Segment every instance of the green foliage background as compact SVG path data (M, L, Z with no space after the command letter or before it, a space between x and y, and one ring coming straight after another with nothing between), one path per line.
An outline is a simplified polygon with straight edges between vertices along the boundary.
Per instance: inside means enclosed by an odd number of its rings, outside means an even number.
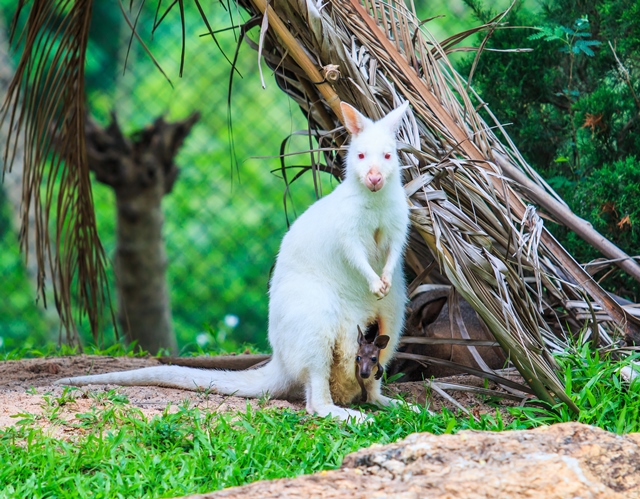
M595 228L632 256L640 251L640 177L640 99L640 3L635 0L561 0L554 2L540 2L540 8L534 11L529 5L517 4L509 20L511 26L532 26L538 29L508 29L496 31L489 42L488 47L502 49L528 46L534 51L520 54L485 52L480 60L472 83L502 123L509 124L507 130L524 156L562 197L574 212L591 222ZM578 261L585 262L602 256L567 229L546 223ZM616 270L602 283L610 290L635 301L640 297L640 286ZM467 0L477 17L486 21L491 15L478 1ZM470 70L471 62L467 60L462 69L463 75Z
M127 58L130 31L117 5L97 1L87 60L87 84L90 113L99 123L106 124L113 110L124 132L131 133L149 124L159 115L171 120L182 119L195 110L201 112L201 118L176 158L181 171L174 189L163 201L165 220L164 231L169 262L168 274L175 328L182 349L193 349L197 338L210 349L232 349L249 340L266 349L267 282L280 240L287 226L282 207L282 181L270 171L279 167L279 160L255 158L276 155L282 140L294 131L303 128L305 119L271 80L264 91L260 85L257 70L257 55L247 46L242 47L234 79L231 109L227 105L230 65L210 38L197 36L206 30L193 4L186 11L188 33L184 75L179 78L179 64L181 32L178 10L172 11L152 36L150 32L154 13L152 8L143 9L138 30L172 83L167 82L138 42L133 41ZM39 330L35 345L57 338L57 324L43 324L41 309L34 304L35 290L24 274L13 271L20 263L15 230L9 226L8 214L3 217L0 233L11 257L0 262L0 272L14 279L5 290L11 301L0 304L0 334L6 349L25 346ZM113 254L115 242L115 202L112 190L95 182L94 198L100 236L108 256ZM221 28L240 22L238 11L229 15L222 4L212 3L208 16L214 27ZM238 34L231 30L217 35L223 51L232 58ZM313 191L303 188L296 191L295 204L308 205L313 199ZM239 323L230 337L232 321L224 321L227 316L239 317ZM91 340L87 328L82 325L81 333L86 344ZM233 122L233 144L229 144L229 118ZM113 331L107 326L106 343L114 341ZM14 6L5 5L5 24ZM28 318L26 326L19 317ZM3 203L3 213L10 209Z

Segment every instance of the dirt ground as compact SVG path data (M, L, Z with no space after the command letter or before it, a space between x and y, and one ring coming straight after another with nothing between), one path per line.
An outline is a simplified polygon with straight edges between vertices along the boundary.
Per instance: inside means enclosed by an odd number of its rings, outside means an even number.
M31 415L56 437L61 431L69 432L69 426L62 428L50 424L47 418L39 418L45 411L47 405L63 394L65 388L52 383L59 378L87 374L94 374L160 365L156 358L109 357L80 355L71 357L43 358L0 362L0 428L16 424L27 414ZM99 403L100 394L114 389L128 399L130 405L138 409L148 418L161 413L170 405L170 411L176 411L179 405L188 400L190 406L209 411L242 411L246 409L247 399L237 397L158 387L119 387L115 385L93 385L68 390L65 398L70 400L60 407L58 417L72 424L77 421L76 414L86 412ZM462 392L450 392L453 398L476 415L484 413L495 413L495 406L486 405L478 396ZM424 383L391 384L387 391L391 393L404 393L411 399L424 406L428 391ZM271 400L261 406L302 410L305 405L301 402L291 402L280 400ZM437 411L444 406L457 412L455 406L436 394L429 396L429 409ZM482 380L469 376L442 378L447 381L482 386ZM248 400L254 408L258 408L257 400ZM505 400L505 405L513 405Z

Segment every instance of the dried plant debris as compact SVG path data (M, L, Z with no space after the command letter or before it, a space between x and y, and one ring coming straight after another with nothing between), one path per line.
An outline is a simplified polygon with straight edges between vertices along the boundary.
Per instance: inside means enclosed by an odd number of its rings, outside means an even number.
M606 293L547 232L534 204L553 214L563 210L569 227L574 217L540 176L528 166L497 121L487 124L476 110L484 104L448 62L447 53L464 35L440 45L408 6L399 1L341 0L316 3L303 0L286 0L268 5L262 0L241 0L241 5L257 16L268 16L270 26L261 33L261 51L281 87L301 106L324 154L325 164L315 169L341 176L340 147L345 139L337 103L347 101L375 120L408 99L414 112L403 121L399 135L405 178L405 189L411 208L411 220L414 231L406 260L419 280L414 287L446 285L457 294L451 308L461 299L470 304L537 397L552 404L558 398L577 411L559 379L551 352L566 348L567 340L588 325L584 339L604 348L639 339L638 320ZM454 342L487 340L463 335ZM634 276L639 267L631 260L625 260ZM324 67L334 71L332 78L321 75ZM451 323L462 329L454 311ZM486 364L477 371L493 374ZM546 198L555 210L547 209Z

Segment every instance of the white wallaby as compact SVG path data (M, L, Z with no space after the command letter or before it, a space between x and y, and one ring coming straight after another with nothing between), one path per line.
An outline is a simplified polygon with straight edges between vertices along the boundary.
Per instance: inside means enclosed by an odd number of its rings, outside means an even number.
M408 231L408 207L403 189L396 147L396 130L409 105L405 103L375 123L346 103L341 104L346 127L352 136L346 159L346 178L330 194L317 201L297 219L283 239L270 285L269 320L268 336L273 352L272 360L263 368L243 371L204 370L174 366L151 367L130 371L60 379L57 383L68 385L105 384L166 386L187 389L210 389L220 393L248 397L260 397L267 394L275 398L305 397L307 412L321 416L363 419L362 412L339 407L335 404L349 404L362 394L355 373L355 360L358 348L358 326L365 327L375 321L379 324L379 333L390 336L388 347L380 352L380 364L384 367L392 357L403 326L405 303L405 287L401 261ZM381 394L380 381L372 377L366 381L370 402L385 406L393 402Z

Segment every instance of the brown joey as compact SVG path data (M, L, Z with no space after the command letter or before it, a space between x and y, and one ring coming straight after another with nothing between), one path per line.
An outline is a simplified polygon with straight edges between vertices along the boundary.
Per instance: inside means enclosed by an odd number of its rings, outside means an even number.
M376 327L375 336L369 342L358 325L358 343L359 347L356 356L356 367L355 374L362 392L362 402L367 402L367 392L363 380L369 378L376 367L377 370L374 376L376 380L380 379L384 373L384 368L380 365L379 360L380 351L386 347L390 339L388 335L379 335Z

